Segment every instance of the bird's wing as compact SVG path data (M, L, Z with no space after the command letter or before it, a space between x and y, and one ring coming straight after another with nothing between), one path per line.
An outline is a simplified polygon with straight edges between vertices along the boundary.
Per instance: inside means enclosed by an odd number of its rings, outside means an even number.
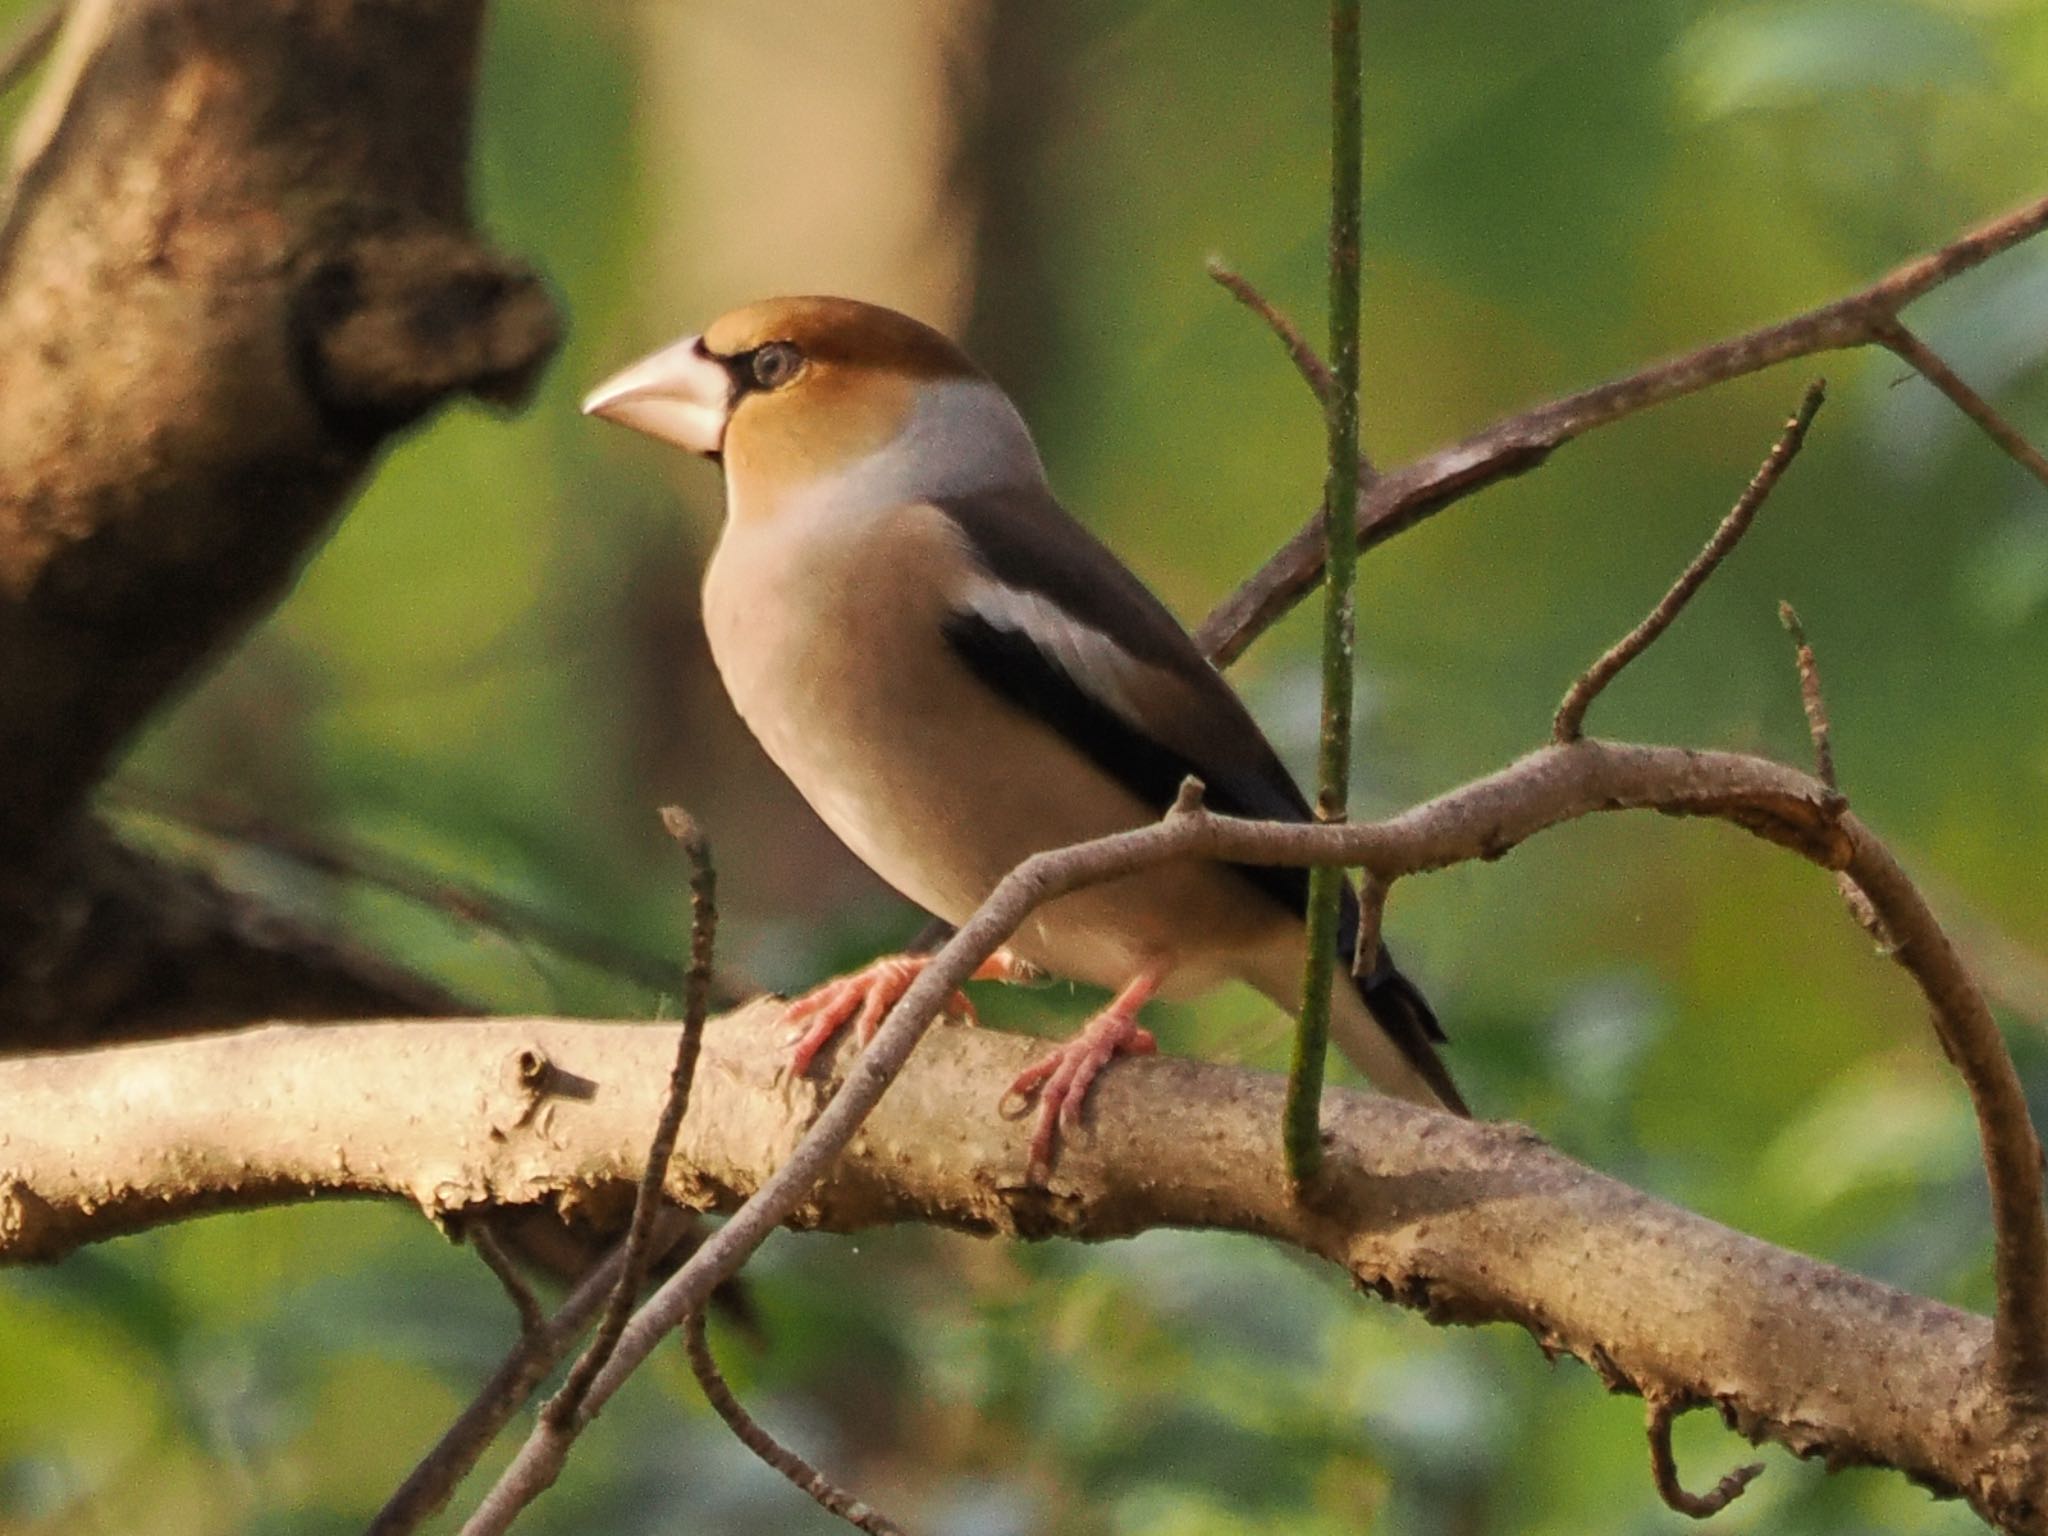
M971 559L973 575L957 592L945 622L945 640L965 666L992 691L1042 721L1146 806L1163 814L1190 774L1204 783L1206 804L1217 812L1257 819L1304 822L1312 816L1308 803L1241 701L1170 612L1118 558L1038 485L936 502L960 531ZM1370 972L1354 979L1370 1010L1437 1088L1440 1101L1462 1113L1462 1104L1430 1045L1445 1038L1431 1009L1382 947ZM1302 867L1234 866L1253 886L1297 915L1307 911L1308 876ZM1340 947L1348 956L1357 930L1358 905L1347 887L1340 919Z
M1207 805L1226 814L1286 821L1308 820L1311 808L1241 701L1162 602L1040 485L939 502L966 542L974 574L956 596L947 623L947 642L984 684L1050 725L1151 809L1164 813L1188 775L1202 779ZM1307 883L1303 870L1270 868L1246 872L1292 907L1301 905L1292 888Z

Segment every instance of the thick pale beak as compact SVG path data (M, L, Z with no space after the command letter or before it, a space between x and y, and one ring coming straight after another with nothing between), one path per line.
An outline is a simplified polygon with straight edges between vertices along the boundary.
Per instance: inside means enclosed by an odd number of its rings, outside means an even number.
M582 400L582 413L609 420L702 455L719 455L731 406L732 382L723 366L703 350L700 337L692 336L634 363L595 388Z

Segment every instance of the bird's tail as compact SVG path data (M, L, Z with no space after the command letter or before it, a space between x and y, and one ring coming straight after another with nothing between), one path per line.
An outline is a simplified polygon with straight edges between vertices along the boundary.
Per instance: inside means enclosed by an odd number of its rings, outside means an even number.
M1446 1038L1431 1007L1415 984L1397 967L1383 945L1373 971L1360 977L1349 975L1348 945L1339 945L1340 971L1333 987L1332 1034L1349 1060L1384 1092L1468 1117L1470 1112L1435 1047ZM1397 1064L1384 1060L1391 1054L1398 1056Z
M1358 907L1347 890L1339 922L1339 972L1333 984L1331 1029L1334 1041L1356 1068L1382 1093L1468 1117L1469 1110L1435 1048L1446 1039L1432 1009L1415 984L1399 970L1383 944L1369 972L1354 977L1349 966L1357 935ZM1249 979L1283 1008L1298 1012L1303 959L1299 936L1286 946L1277 946Z

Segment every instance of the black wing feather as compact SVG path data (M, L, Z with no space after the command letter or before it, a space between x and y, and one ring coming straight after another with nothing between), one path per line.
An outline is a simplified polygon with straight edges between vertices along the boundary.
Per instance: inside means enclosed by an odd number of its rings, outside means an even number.
M1309 804L1240 701L1163 604L1040 486L940 503L965 536L983 571L1004 586L1043 597L1076 622L1103 633L1139 660L1168 671L1200 692L1213 726L1201 751L1164 743L1089 690L1027 633L970 610L949 615L943 634L957 657L991 691L1048 725L1149 808L1163 814L1189 775L1203 781L1207 806L1226 814L1277 821L1311 820ZM1448 1107L1466 1111L1430 1045L1446 1038L1431 1008L1382 945L1372 970L1353 979L1375 1018L1431 1082ZM1308 873L1299 867L1232 865L1248 882L1298 916L1307 911ZM1340 952L1348 957L1355 943L1360 911L1348 888L1340 911Z

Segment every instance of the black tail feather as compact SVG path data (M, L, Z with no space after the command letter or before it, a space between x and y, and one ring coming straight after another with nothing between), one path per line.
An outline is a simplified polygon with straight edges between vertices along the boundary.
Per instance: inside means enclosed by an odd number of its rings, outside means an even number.
M1383 943L1370 970L1350 977L1371 1015L1431 1088L1447 1110L1469 1119L1471 1113L1434 1046L1447 1042L1445 1034L1431 1006L1415 984L1398 967ZM1349 974L1358 936L1359 910L1355 899L1347 889L1339 923L1339 963Z

